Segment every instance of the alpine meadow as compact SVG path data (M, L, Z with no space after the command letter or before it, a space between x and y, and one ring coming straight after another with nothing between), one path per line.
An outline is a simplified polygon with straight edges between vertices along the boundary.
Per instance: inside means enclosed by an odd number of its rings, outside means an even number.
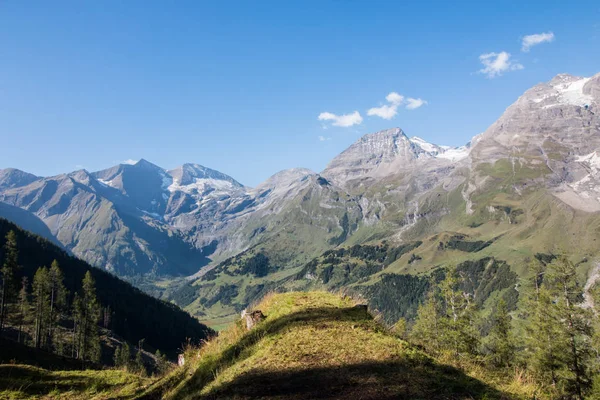
M375 399L600 399L600 51L600 5L586 0L575 5L535 1L524 3L433 2L414 4L388 1L192 2L7 2L0 4L0 244L0 399Z

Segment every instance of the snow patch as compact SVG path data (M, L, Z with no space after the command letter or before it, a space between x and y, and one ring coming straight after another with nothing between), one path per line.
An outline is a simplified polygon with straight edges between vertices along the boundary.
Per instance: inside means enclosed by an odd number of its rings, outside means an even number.
M437 158L447 159L453 162L458 161L467 157L471 149L467 146L456 147L446 146L442 146L430 143L416 136L409 139L411 142L419 147L430 156ZM419 159L421 156L419 154Z
M429 153L436 153L440 150L440 146L435 145L428 142L418 137L415 136L409 139L412 143L413 143L419 146L420 148Z
M587 155L582 156L578 156L575 160L575 161L583 163L584 162L589 164L589 166L597 170L600 170L600 157L597 153L596 151L593 152Z
M108 181L100 179L97 179L102 185L110 187L114 187L113 182L112 180Z
M555 93L545 95L541 98L533 99L534 102L538 103L550 98L556 98L556 102L545 105L541 108L546 109L561 105L571 105L583 107L594 102L594 98L590 95L584 94L582 89L591 78L582 78L574 81L565 81L553 86L556 91Z

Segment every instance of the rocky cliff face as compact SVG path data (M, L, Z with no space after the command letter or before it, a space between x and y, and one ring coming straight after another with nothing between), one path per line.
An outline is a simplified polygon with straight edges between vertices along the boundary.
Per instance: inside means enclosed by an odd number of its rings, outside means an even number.
M540 84L529 90L507 109L503 115L478 138L471 152L472 172L467 192L486 191L486 180L491 181L485 166L504 160L511 166L507 172L515 177L513 186L516 192L532 185L543 185L559 198L574 208L589 211L600 211L597 192L598 175L596 153L600 147L600 118L599 111L600 73L589 79L563 74L556 77L549 82Z

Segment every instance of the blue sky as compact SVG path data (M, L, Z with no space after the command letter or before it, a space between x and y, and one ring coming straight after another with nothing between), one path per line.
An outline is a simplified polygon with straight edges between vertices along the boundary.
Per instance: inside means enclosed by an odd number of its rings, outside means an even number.
M341 1L115 1L31 1L3 0L0 9L0 168L15 167L40 175L53 175L83 167L93 172L128 159L144 158L168 169L191 161L225 172L245 184L255 185L279 170L299 166L321 171L329 160L364 134L394 126L438 144L460 145L487 128L524 90L561 72L587 76L600 72L600 5L597 1L459 2ZM522 51L524 36L551 32L554 39ZM420 99L427 103L409 111L406 106ZM334 127L333 116L350 115ZM491 66L483 73L482 57Z

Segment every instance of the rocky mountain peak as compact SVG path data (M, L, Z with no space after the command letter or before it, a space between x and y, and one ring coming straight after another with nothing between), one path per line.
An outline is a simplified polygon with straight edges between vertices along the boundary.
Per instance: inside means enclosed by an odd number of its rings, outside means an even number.
M12 188L25 186L41 178L34 175L17 169L11 168L6 169L0 170L0 189L8 189Z

